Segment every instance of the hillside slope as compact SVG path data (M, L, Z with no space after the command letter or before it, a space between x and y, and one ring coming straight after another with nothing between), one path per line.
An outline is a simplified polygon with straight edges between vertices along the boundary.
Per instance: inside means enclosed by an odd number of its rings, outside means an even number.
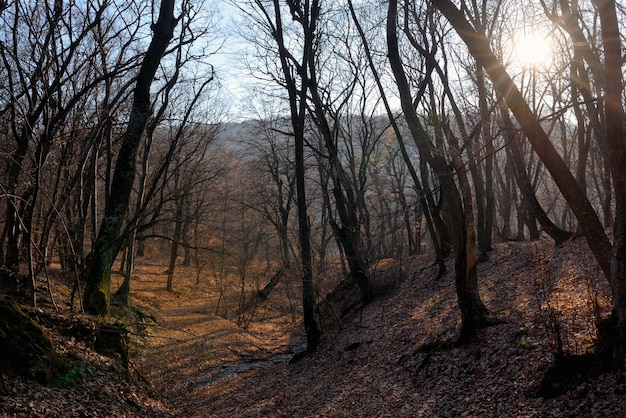
M314 417L462 417L553 417L565 416L588 417L622 417L626 412L626 387L619 373L606 373L572 384L562 395L547 399L536 396L544 371L552 361L558 333L566 352L579 355L591 347L593 335L593 299L607 312L607 295L604 280L581 239L556 248L548 242L498 244L489 261L480 265L480 286L483 299L502 324L481 330L480 340L468 347L436 350L438 343L452 338L459 324L452 273L435 282L435 268L429 267L430 257L422 257L378 267L375 272L378 281L397 282L396 287L347 321L342 330L326 334L317 352L293 364L284 363L248 369L189 391L176 402L183 415L213 417L251 416Z
M595 373L553 388L550 398L537 396L543 374L552 362L558 344L569 354L583 354L593 345L595 312L608 313L607 285L582 239L555 248L549 241L498 244L487 261L479 266L481 297L501 324L480 330L480 340L465 348L445 348L445 343L453 337L460 321L455 297L453 271L436 281L431 255L381 262L371 272L379 292L374 302L362 310L351 310L341 318L349 292L338 292L321 306L325 333L318 351L290 364L294 352L304 349L301 326L270 300L245 330L229 319L215 315L215 302L220 298L213 282L196 284L193 272L180 269L173 293L165 291L163 269L157 260L143 260L133 284L133 304L154 315L158 322L148 326L145 343L132 351L130 375L124 379L119 359L104 357L80 345L80 341L57 334L54 326L47 329L60 350L78 360L82 375L77 387L46 387L16 376L2 376L5 389L0 401L0 416L65 416L304 417L575 417L623 417L626 410L626 383L622 372Z

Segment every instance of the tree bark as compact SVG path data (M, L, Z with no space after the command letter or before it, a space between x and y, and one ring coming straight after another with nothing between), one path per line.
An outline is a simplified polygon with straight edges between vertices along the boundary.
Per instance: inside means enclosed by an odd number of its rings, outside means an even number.
M455 280L457 295L462 316L462 326L458 334L458 343L464 343L470 341L475 337L477 329L475 325L486 312L486 308L480 299L476 281L471 274L472 261L475 265L475 259L477 251L474 231L474 240L468 245L468 233L463 203L455 182L453 174L442 150L435 147L421 123L414 107L409 85L400 56L397 35L397 0L390 0L387 19L387 35L388 57L396 82L400 96L401 105L410 131L418 147L420 157L428 163L438 177L443 197L447 200L450 222L454 222L453 229L456 238L455 242L457 246L455 253Z
M623 123L626 120L622 103L623 86L621 37L616 10L615 0L594 0L600 17L605 61L604 65L605 121L606 137L610 154L611 169L615 192L615 214L613 248L611 254L610 279L613 301L613 315L617 321L616 340L613 349L614 358L620 367L626 367L626 142Z
M136 169L136 156L138 147L151 113L150 88L163 55L173 35L173 31L178 21L174 16L174 0L162 0L158 20L152 27L153 37L144 58L138 74L129 121L122 139L122 145L118 155L102 222L88 265L83 273L86 283L84 298L84 307L87 312L100 315L108 315L110 306L110 277L112 264L120 248L120 231L128 206Z

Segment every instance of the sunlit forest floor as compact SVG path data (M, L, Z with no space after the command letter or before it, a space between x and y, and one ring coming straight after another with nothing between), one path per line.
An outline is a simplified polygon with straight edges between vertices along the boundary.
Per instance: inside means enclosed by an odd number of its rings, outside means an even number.
M173 293L165 291L165 267L154 259L141 260L132 285L132 304L157 321L147 321L147 334L135 336L128 380L114 361L87 350L81 354L68 347L68 340L55 336L56 342L88 364L82 384L76 388L51 388L13 377L2 376L8 393L0 403L1 416L149 416L222 417L623 417L626 410L626 381L623 372L599 372L563 380L557 386L540 386L546 370L553 362L558 343L567 355L583 354L593 346L596 306L603 316L609 309L607 285L582 239L555 248L549 241L497 244L488 261L478 265L482 300L502 323L480 330L480 339L468 347L452 348L445 346L460 325L452 271L437 281L431 255L379 263L371 272L379 292L375 301L363 309L353 309L341 317L345 302L337 295L321 305L325 332L319 350L295 362L288 361L304 347L301 326L292 316L279 288L266 304L259 307L246 330L238 325L235 311L215 310L219 292L210 280L196 284L193 268L181 268L176 276ZM225 290L225 294L237 295L235 288Z
M225 297L220 302L223 309L216 308L220 297L215 285L208 280L196 285L195 274L192 268L181 268L177 274L173 293L166 291L162 265L144 263L137 271L137 278L134 282L133 299L135 303L154 313L158 325L149 327L145 345L138 351L137 360L141 373L159 388L159 393L166 394L167 398L174 401L184 398L187 393L222 379L248 365L253 366L256 360L269 358L278 354L292 352L302 346L303 336L299 324L291 320L292 316L274 307L271 300L257 309L252 321L238 325L239 315L234 311L238 307L232 301L239 291L234 287L224 289Z
M231 416L402 417L552 417L565 416L588 417L623 417L626 412L626 388L621 374L607 373L577 381L563 388L566 392L548 399L537 396L545 369L552 363L557 336L561 339L564 351L570 354L582 354L592 347L594 333L593 301L597 300L604 313L608 309L607 290L601 275L581 239L557 248L547 242L498 244L488 261L479 266L482 300L503 323L481 330L479 342L463 348L436 349L453 336L459 324L452 271L437 282L431 256L425 256L377 266L374 277L387 292L366 308L344 319L342 328L326 334L317 352L293 364L286 362L268 367L251 368L199 387L190 388L176 403L184 415L226 417Z

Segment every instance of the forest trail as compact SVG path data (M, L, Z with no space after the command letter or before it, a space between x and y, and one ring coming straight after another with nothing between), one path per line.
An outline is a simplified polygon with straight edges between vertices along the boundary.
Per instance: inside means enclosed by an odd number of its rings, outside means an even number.
M136 269L132 293L133 303L152 313L158 322L147 328L147 336L134 361L138 370L163 398L174 405L184 402L185 394L215 381L251 368L270 365L289 360L294 353L302 347L302 341L296 332L293 337L294 325L278 313L264 312L264 321L253 321L246 330L238 326L235 318L231 320L214 314L219 295L210 283L195 284L195 271L189 267L178 267L172 293L165 290L166 276L161 265L144 262Z

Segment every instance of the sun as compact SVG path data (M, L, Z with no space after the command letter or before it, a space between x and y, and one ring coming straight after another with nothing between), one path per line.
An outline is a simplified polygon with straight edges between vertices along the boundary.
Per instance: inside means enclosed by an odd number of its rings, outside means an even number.
M523 68L535 68L548 66L552 60L553 54L550 36L535 32L531 33L527 32L525 33L520 33L514 40L513 49L514 47L514 57Z

